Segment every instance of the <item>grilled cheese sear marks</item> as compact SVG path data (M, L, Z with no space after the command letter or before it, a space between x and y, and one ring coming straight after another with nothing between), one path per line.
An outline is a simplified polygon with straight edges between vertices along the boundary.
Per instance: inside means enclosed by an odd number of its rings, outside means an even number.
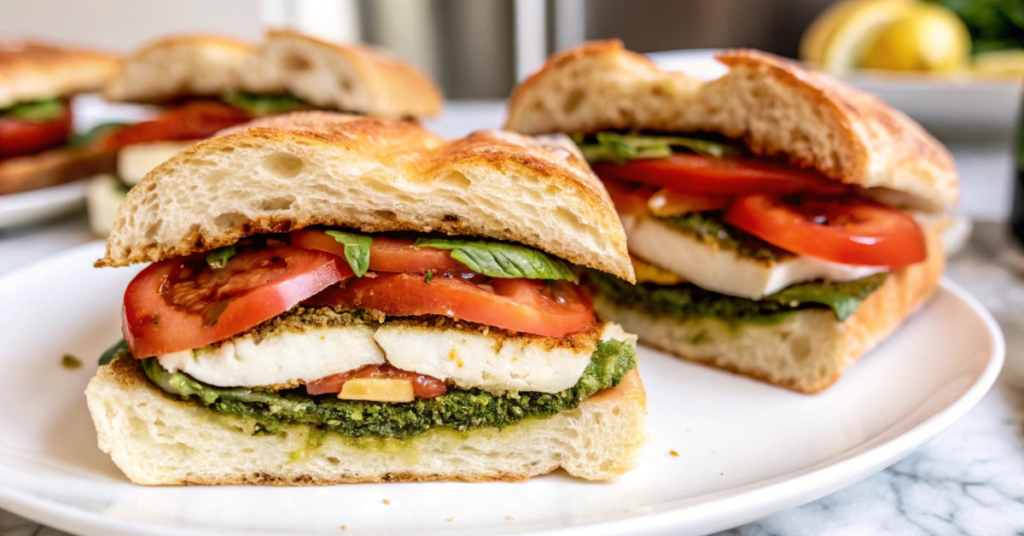
M805 256L798 256L776 261L770 261L747 258L730 249L718 247L679 231L650 216L621 215L631 253L653 264L677 274L682 278L702 288L724 294L752 299L759 299L797 283L821 279L834 282L853 281L873 274L887 271L885 267L844 265Z
M159 363L169 372L181 371L204 383L225 387L258 387L289 388L329 376L356 370L367 365L389 362L395 367L447 381L462 389L478 388L496 394L510 391L559 392L576 384L590 360L599 340L633 338L611 322L600 322L581 332L562 338L529 335L438 317L385 320L360 313L338 313L328 309L300 309L225 341L203 348L158 356Z

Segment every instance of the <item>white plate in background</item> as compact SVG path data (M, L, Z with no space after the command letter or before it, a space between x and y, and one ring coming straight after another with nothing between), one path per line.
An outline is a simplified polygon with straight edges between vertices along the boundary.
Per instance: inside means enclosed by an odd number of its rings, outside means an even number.
M641 348L641 374L648 392L650 441L636 470L610 483L588 483L557 473L518 484L412 483L293 488L251 487L146 487L131 485L97 446L83 393L99 354L119 337L122 291L138 269L92 269L92 262L103 253L102 243L88 244L13 273L0 281L0 507L58 529L87 535L300 534L349 534L488 534L522 532L593 536L622 533L687 535L704 533L736 526L815 499L849 485L901 459L966 413L992 385L1003 360L1003 339L990 315L955 285L944 283L934 299L891 338L863 358L835 386L815 396L801 395L705 367L688 364L655 351ZM79 370L63 369L60 362L66 352L85 362Z
M1014 134L1023 88L1020 80L953 79L923 74L861 71L844 78L847 83L877 96L890 105L909 115L937 136L964 138L976 135L994 139L1007 139ZM715 49L694 49L653 53L648 55L661 69L682 71L702 79L713 79L725 73L727 69L714 59Z
M79 209L84 206L86 191L88 184L86 179L62 185L13 194L0 195L0 230L29 224L49 219Z

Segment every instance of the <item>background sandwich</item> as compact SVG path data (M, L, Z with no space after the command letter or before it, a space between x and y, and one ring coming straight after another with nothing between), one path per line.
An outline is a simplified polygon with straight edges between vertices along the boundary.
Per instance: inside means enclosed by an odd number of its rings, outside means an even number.
M608 479L632 469L644 440L645 396L636 368L635 337L595 315L589 300L575 282L579 266L633 280L623 231L607 194L574 151L506 133L480 132L450 143L410 122L311 112L263 119L193 146L157 168L128 194L98 267L153 262L132 281L125 292L123 330L126 341L111 350L86 392L101 447L136 484L315 484L393 480L520 480L562 467L579 478Z
M235 40L211 36L176 36L155 42L137 52L103 90L108 101L158 104L165 109L156 119L122 128L106 138L107 147L119 151L116 175L100 177L93 182L89 197L91 226L97 234L105 235L110 231L115 214L128 189L138 183L150 170L200 139L205 139L218 131L260 117L301 110L324 109L387 117L419 119L440 113L443 97L430 79L412 67L370 47L336 45L287 31L270 32L258 48Z
M745 50L724 51L717 58L729 67L728 74L707 83L680 74L660 71L647 58L625 51L618 41L587 44L556 56L518 88L511 99L507 129L532 134L559 132L572 134L611 193L624 224L639 285L596 273L589 277L598 310L639 335L641 341L680 356L804 392L816 392L834 383L848 366L891 332L934 291L945 264L941 246L942 212L954 204L958 194L955 167L947 151L913 121L871 96L767 54Z
M85 50L64 48L29 41L0 40L0 195L32 190L61 184L112 170L114 161L112 153L88 137L73 136L73 115L69 98L75 94L97 90L116 71L119 61L116 57Z

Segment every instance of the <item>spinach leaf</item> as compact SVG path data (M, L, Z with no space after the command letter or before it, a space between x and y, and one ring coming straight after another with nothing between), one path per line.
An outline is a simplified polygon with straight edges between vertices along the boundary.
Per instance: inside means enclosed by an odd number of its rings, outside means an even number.
M370 250L373 242L373 238L366 235L336 231L325 231L328 235L332 237L339 243L343 244L345 257L347 262L357 277L362 277L367 272L370 258Z
M131 352L125 341L126 340L122 339L115 344L103 353L99 361L99 366L104 366L110 364L120 354L124 352Z
M44 122L53 120L62 116L63 112L63 106L59 98L50 99L16 104L0 112L0 115L10 116L24 121L35 122Z
M219 269L225 267L228 262L236 253L236 249L234 245L219 248L209 251L206 255L206 261L210 268L215 269Z
M258 116L275 115L310 108L305 102L290 95L261 95L239 92L234 92L222 98L225 102L252 115Z
M452 258L469 267L472 271L495 278L517 278L577 281L577 277L568 263L539 251L525 246L494 241L448 238L438 239L417 239L415 246L450 250Z
M613 132L599 132L591 140L578 136L574 139L589 163L609 161L622 164L635 159L665 158L672 155L675 148L682 148L704 156L719 158L740 156L740 151L728 145L703 139L678 136L666 136L631 134L621 134Z

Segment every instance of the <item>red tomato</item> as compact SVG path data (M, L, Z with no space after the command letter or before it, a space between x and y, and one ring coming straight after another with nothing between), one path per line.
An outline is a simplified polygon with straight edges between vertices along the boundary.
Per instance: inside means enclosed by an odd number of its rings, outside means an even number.
M642 214L647 212L649 199L656 191L656 189L649 187L636 184L607 177L600 177L609 194L618 213L623 214Z
M63 114L58 118L43 122L33 122L11 117L0 118L0 156L35 152L52 146L64 144L70 135L72 124L72 113L70 107L67 103L63 103Z
M284 246L257 250L245 250L232 257L224 268L212 270L200 256L153 263L133 279L126 290L122 315L124 336L135 357L142 358L205 346L245 331L290 309L303 300L352 275L350 268L335 256L294 247Z
M648 199L647 207L654 216L672 216L690 213L721 210L727 207L730 201L730 197L719 195L695 193L684 193L667 189L661 189Z
M605 162L595 164L592 169L599 177L624 180L686 192L726 195L761 193L785 194L803 192L813 192L826 194L843 193L848 189L839 182L827 179L815 171L798 168L771 161L752 158L718 158L689 154L675 154L667 158L657 159L635 159L624 165Z
M431 399L446 393L447 389L445 382L434 377L396 368L387 363L383 365L369 365L356 370L334 375L306 384L307 394L316 395L330 393L340 393L344 384L351 379L358 378L405 379L411 382L414 390L415 396L422 399Z
M457 275L473 273L467 266L451 258L449 250L414 246L414 240L375 236L370 251L369 270L383 272L425 273L429 271L441 275ZM320 229L303 229L291 233L291 244L298 247L328 252L344 258L344 246Z
M221 130L243 123L248 122L251 118L246 112L225 104L205 101L195 101L167 111L155 119L124 127L107 136L105 142L109 149L119 149L127 145L151 142L183 140L197 140L207 138Z
M458 278L439 276L427 283L421 275L382 273L373 278L353 279L345 285L335 286L308 301L310 305L375 309L392 316L415 316L435 314L510 330L546 336L560 337L582 330L595 321L590 300L577 286L566 281L558 281L548 284L540 280L518 279L491 279L486 286Z
M927 252L923 233L913 218L899 210L857 198L808 197L792 202L779 198L759 194L740 197L725 212L724 221L779 247L796 253L839 263L900 268L925 260Z

